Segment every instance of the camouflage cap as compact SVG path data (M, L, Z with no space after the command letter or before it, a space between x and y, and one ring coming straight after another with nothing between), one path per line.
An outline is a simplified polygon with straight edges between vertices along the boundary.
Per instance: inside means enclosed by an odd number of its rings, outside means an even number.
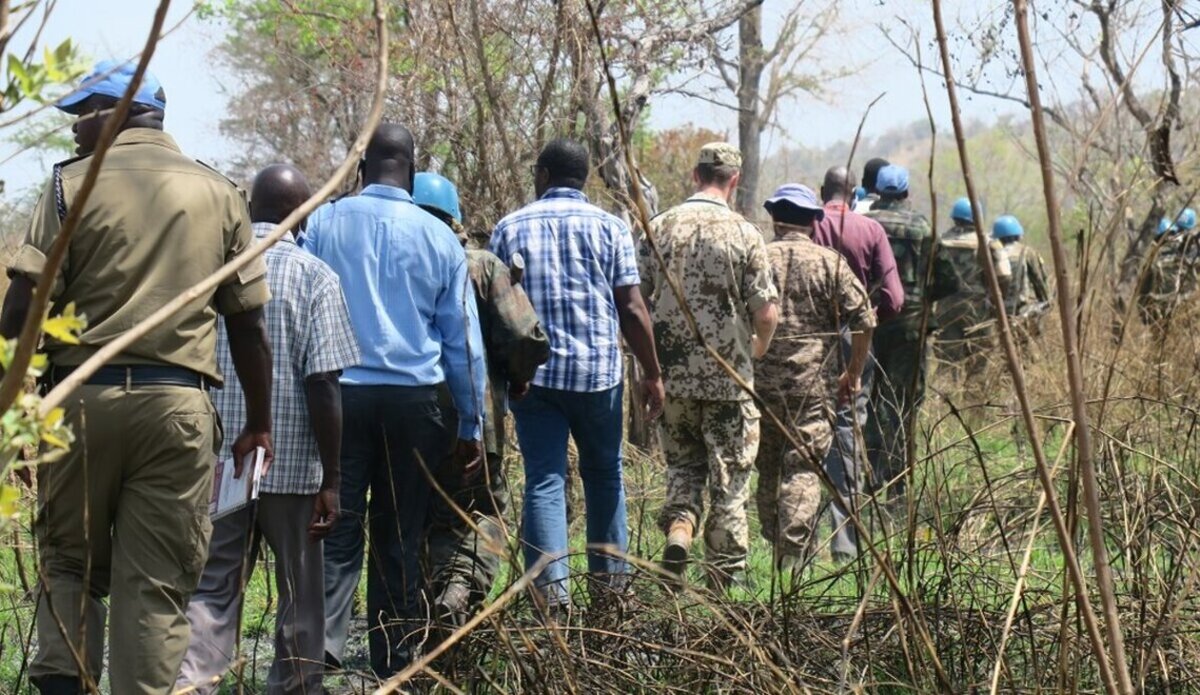
M742 164L742 155L737 147L727 142L713 142L703 146L700 150L697 162L701 164L706 164L718 166L731 166L740 168Z

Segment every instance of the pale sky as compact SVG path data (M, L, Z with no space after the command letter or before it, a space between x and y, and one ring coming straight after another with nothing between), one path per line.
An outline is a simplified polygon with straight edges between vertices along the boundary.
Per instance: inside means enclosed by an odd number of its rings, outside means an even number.
M888 25L898 37L908 36L896 16L906 17L924 37L925 62L937 60L931 46L932 24L928 3L922 0L842 0L841 35L823 44L820 58L828 69L860 68L855 75L830 84L822 100L807 96L784 106L778 121L787 125L786 133L770 132L763 143L766 153L786 145L823 146L851 138L868 103L886 91L867 124L867 134L926 118L917 72L906 58L884 39L878 25ZM167 128L188 155L220 166L234 147L219 132L218 125L226 102L220 86L225 76L213 54L221 39L222 26L192 17L161 43L150 66L164 85L168 96ZM127 58L140 51L157 4L152 0L61 0L44 34L44 43L51 45L71 36L92 59ZM661 128L694 121L737 136L734 112L684 97L667 97L652 102L652 125ZM25 153L0 166L0 178L8 181L9 195L43 180L54 156ZM1001 0L957 0L947 3L951 33L981 17L995 17L1004 4ZM973 97L963 103L965 117L989 122L1002 114L1020 113L1021 106L991 98ZM938 127L949 128L949 110L938 79L927 79ZM768 34L778 23L777 16L795 0L766 0ZM166 24L172 26L190 11L190 4L176 1ZM19 33L9 49L23 50L31 32ZM0 161L8 158L16 150L11 143L0 143ZM961 47L961 36L952 36L951 45ZM1073 79L1079 72L1071 68L1063 73Z

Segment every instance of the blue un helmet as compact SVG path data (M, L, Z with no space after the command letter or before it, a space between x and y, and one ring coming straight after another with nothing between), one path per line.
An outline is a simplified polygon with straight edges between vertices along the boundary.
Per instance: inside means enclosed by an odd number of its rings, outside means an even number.
M1023 236L1024 231L1022 226L1016 217L1011 215L1005 215L1000 217L994 222L992 236L996 239L1000 240L1004 239L1019 238Z
M415 203L420 206L433 208L446 214L461 224L462 220L456 186L447 178L439 174L428 172L420 172L415 175L412 197Z
M1162 217L1158 225L1156 232L1156 236L1161 236L1174 231L1174 227L1170 219L1166 217Z
M960 197L954 204L952 208L951 215L952 220L960 221L969 223L973 221L973 216L971 203L969 198L965 197ZM983 214L983 209L981 204L980 207L981 214Z
M1191 208L1185 208L1180 214L1176 221L1177 228L1182 231L1191 231L1196 227L1197 221L1197 216L1195 210Z

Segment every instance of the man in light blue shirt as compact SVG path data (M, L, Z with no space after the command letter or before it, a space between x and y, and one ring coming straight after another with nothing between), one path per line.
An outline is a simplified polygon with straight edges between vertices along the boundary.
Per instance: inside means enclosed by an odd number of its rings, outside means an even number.
M371 544L367 604L371 666L381 678L396 672L413 660L425 630L419 551L428 502L434 493L428 480L445 458L448 437L437 401L438 385L447 383L459 414L458 441L453 464L470 471L480 462L485 365L476 306L468 288L466 255L450 228L412 202L414 144L410 131L397 124L380 124L370 143L359 171L365 186L359 194L324 205L311 216L304 247L329 264L340 277L362 358L358 366L343 372L344 424L342 452L341 516L325 545L327 661L339 665L346 642L354 592L362 566L368 489Z

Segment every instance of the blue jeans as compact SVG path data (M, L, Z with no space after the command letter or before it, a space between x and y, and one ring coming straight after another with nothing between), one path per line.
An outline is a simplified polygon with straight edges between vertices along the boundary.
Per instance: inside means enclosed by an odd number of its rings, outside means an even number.
M627 569L623 558L591 549L599 545L610 545L623 554L627 549L628 537L625 496L622 473L622 385L611 389L594 393L564 391L533 386L525 398L511 404L524 463L526 479L522 531L526 568L532 568L544 555L552 558L537 580L537 584L551 604L568 604L568 534L565 492L568 434L575 439L579 455L579 471L585 495L589 571L595 579L619 586Z

